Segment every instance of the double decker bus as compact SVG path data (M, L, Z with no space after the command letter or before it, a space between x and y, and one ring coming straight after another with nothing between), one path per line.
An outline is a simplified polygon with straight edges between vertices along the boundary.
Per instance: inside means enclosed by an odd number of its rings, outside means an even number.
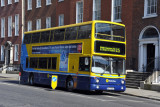
M57 87L64 87L71 91L74 89L95 91L99 92L106 91L125 91L126 87L125 86L125 70L126 48L125 25L117 23L106 21L102 21L92 21L69 25L45 29L26 32L25 33L23 41L21 48L21 68L20 75L21 73L20 81L24 83L28 83L32 85L35 83L40 84L51 85L51 75L58 75L58 80Z

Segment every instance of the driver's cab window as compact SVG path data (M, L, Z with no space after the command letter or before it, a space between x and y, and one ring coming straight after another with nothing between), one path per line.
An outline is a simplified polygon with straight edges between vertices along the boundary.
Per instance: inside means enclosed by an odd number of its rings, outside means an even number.
M80 57L79 60L79 71L90 71L90 57Z

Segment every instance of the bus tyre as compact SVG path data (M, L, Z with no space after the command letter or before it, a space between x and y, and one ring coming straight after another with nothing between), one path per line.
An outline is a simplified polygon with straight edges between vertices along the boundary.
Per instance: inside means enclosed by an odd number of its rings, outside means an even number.
M34 85L34 79L33 75L30 75L29 78L29 85Z
M68 78L70 79L67 79L67 82L66 87L68 91L73 91L74 86L74 82L72 78Z

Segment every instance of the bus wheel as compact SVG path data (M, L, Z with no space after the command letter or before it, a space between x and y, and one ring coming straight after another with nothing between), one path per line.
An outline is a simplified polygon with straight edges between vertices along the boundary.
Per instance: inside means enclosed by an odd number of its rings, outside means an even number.
M66 87L68 91L73 91L74 83L73 79L72 78L68 78L70 79L67 79L67 82Z
M29 78L29 85L34 85L34 79L33 75L30 75Z

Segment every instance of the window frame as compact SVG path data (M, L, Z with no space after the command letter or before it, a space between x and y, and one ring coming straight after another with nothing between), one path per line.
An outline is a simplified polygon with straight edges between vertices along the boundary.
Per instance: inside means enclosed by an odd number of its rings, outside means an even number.
M115 22L122 22L122 18L121 20L122 16L122 0L112 0L112 16L111 14L112 18L112 21ZM116 17L116 13L119 17L118 18L114 18ZM120 4L116 5L116 3L117 2ZM117 13L115 12L117 9Z
M18 61L19 51L19 44L15 44L14 51L14 61Z
M1 7L5 6L5 0L1 0Z
M1 61L4 61L5 59L5 46L3 45L1 45Z
M32 29L32 21L28 21L27 26L27 31L31 31Z
M1 38L5 38L5 17L4 17L2 18L1 19Z
M27 3L28 7L27 5L27 10L32 10L32 0L28 0L28 5Z
M99 1L98 3L100 3L100 4L97 5L95 2L98 0L93 0L93 13L92 20L100 20L101 18L101 11L102 9L101 8L101 0L99 0ZM96 11L98 15L96 17ZM97 6L97 7L96 8L96 6ZM100 7L99 8L99 6L100 6Z
M42 4L41 5L41 0L36 0L36 8L40 8Z
M41 28L41 19L37 19L36 22L36 30L40 30Z
M80 23L84 21L83 20L84 6L83 1L77 1L76 4L76 23ZM81 11L82 8L82 13L80 13ZM81 7L81 5L82 5L82 6ZM79 17L80 16L82 17Z
M46 17L46 28L51 28L51 17Z
M46 0L46 5L51 5L51 3L52 5L51 0Z
M12 0L8 0L8 5L12 4Z
M8 37L12 37L12 16L9 16L8 19Z
M154 5L150 5L150 10L150 14L148 14L148 9L149 5L148 4L148 0L145 0L144 3L144 17L143 15L142 19L148 18L157 17L158 16L157 11L157 2L159 1L155 0L154 0L155 6L154 4L155 11L153 14L152 11L151 13L152 9L151 7ZM152 2L152 1L151 0L151 2Z
M16 4L16 2L19 2L19 0L14 0Z
M60 26L63 26L64 24L64 14L60 14L59 17L58 23L59 21L58 25Z
M19 36L19 14L16 14L15 17L15 36Z

